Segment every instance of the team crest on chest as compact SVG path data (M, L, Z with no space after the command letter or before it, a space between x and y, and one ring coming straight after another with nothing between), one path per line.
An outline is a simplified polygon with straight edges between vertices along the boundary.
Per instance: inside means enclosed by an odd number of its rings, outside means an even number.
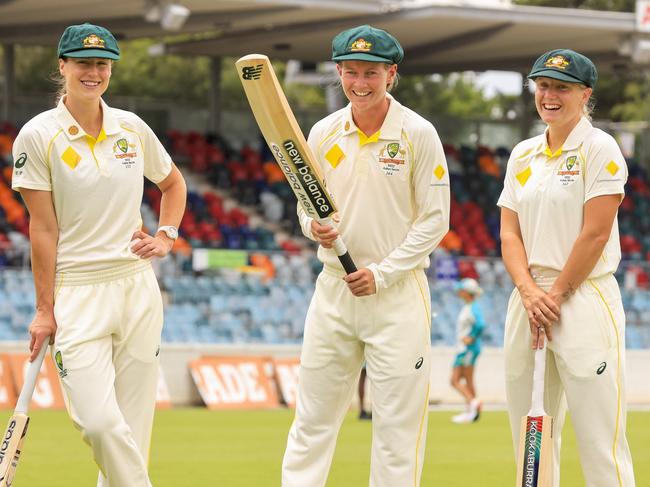
M113 150L114 156L117 161L120 161L123 167L129 168L135 165L137 156L136 144L130 142L125 138L120 138L115 142L113 146Z
M581 173L581 166L577 156L573 155L566 158L560 165L558 170L556 174L558 178L558 180L562 186L567 186L575 182L579 177Z
M381 169L387 177L388 176L399 175L406 171L405 164L406 151L399 142L391 142L382 147L379 153L378 160Z

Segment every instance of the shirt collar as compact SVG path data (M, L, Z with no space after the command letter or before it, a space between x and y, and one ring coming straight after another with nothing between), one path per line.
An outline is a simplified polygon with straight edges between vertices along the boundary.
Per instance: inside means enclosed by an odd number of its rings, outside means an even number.
M402 105L387 92L386 96L390 101L388 112L379 131L379 139L390 140L400 139L401 135L403 123L403 114ZM346 107L343 119L343 135L346 136L353 133L357 133L358 128L354 122L352 115L352 106L350 102Z
M87 135L83 129L70 113L64 103L64 99L66 95L64 95L59 101L56 109L55 116L60 125L70 140L75 140ZM103 119L102 129L106 135L112 135L120 132L120 126L110 107L100 97L100 102L102 107Z
M585 117L582 117L572 130L562 146L555 154L552 154L547 141L547 133L549 129L548 126L543 135L541 143L537 146L536 151L538 153L543 153L549 157L554 157L559 155L563 152L576 149L583 143L592 128L591 122Z

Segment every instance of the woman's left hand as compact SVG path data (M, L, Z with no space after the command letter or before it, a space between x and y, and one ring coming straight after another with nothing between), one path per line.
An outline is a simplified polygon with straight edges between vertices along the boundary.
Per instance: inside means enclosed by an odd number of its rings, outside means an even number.
M366 268L362 268L348 275L343 278L353 295L358 297L361 296L368 296L376 293L376 287L374 275L370 269Z
M170 240L171 244L167 242L161 237L153 236L141 231L136 231L132 236L132 243L130 246L131 252L143 259L148 259L154 257L164 257L170 252L174 242Z

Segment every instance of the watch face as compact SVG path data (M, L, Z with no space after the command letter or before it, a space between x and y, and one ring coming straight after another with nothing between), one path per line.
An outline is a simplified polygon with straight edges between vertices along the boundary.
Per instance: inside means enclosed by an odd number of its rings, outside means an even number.
M170 228L165 229L165 232L169 238L174 239L174 240L178 238L178 230L175 228L172 227Z

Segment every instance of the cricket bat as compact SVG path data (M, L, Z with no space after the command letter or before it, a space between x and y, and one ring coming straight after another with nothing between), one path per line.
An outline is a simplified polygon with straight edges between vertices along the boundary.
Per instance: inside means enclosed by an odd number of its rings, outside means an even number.
M29 418L27 413L35 387L37 377L49 345L49 336L44 343L35 360L29 365L13 416L10 419L0 445L0 487L12 487L16 470L20 458L24 440L27 433Z
M551 487L553 472L553 418L546 414L543 403L546 354L546 347L535 350L535 362L533 376L533 383L531 407L527 416L521 418L520 437L517 458L517 476L516 487Z
M236 67L250 105L261 132L305 213L322 224L331 224L331 217L337 210L333 200L325 188L319 166L306 141L284 94L268 57L260 54L250 54L239 59L236 63ZM347 274L357 271L357 269L345 245L339 235L334 243L333 248Z

